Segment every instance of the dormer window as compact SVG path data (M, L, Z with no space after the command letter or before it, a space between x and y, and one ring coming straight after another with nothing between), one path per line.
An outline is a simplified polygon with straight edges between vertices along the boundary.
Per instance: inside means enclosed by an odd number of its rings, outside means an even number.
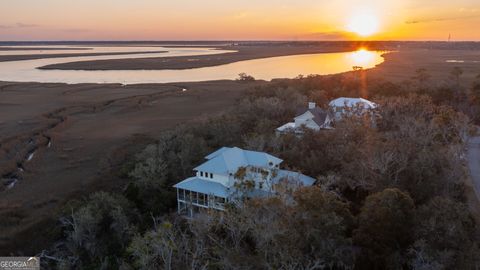
M275 169L282 160L266 153L239 149L240 148L228 148L224 147L206 157L207 161L199 166L194 168L194 175L175 185L177 198L178 213L187 215L193 218L196 213L211 209L224 211L226 202L236 202L241 199L248 199L253 196L276 196L276 191L272 188L274 184L292 176L296 177L294 184L309 186L314 185L315 179L296 172L286 171L279 171ZM239 184L245 184L245 187L261 191L251 193L243 189ZM215 171L216 177L214 177L213 171Z

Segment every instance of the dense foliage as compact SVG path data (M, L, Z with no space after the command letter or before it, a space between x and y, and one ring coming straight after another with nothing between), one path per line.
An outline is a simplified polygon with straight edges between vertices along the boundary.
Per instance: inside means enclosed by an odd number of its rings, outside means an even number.
M480 104L480 80L469 89L460 87L461 70L453 70L451 84L431 85L427 70L419 70L411 81L400 84L367 80L363 70L344 75L300 77L294 80L279 80L248 92L232 109L221 116L206 119L168 131L137 155L129 173L131 181L121 194L98 193L91 196L61 219L65 236L50 254L62 262L52 261L52 267L77 269L364 269L478 269L480 262L476 223L466 204L463 183L467 177L462 158L465 141L470 132L469 117L477 121ZM289 167L318 179L317 184L284 197L251 200L242 208L231 207L224 213L212 213L193 220L186 220L172 214L176 206L173 185L192 174L192 169L203 160L204 156L222 146L236 146L253 150L265 151L282 158ZM344 119L333 131L307 132L301 138L291 135L276 136L273 129L292 119L298 107L311 100L326 108L328 101L339 96L362 96L381 104L375 123L369 117Z

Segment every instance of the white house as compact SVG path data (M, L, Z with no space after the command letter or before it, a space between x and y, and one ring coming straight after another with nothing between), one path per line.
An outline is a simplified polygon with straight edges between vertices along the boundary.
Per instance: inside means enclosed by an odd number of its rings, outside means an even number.
M276 187L288 185L289 187L296 188L300 186L310 186L314 184L315 179L299 173L280 169L280 165L283 160L263 152L245 150L235 147L231 148L227 147L223 147L205 157L207 161L194 169L196 175L180 182L174 186L177 192L178 213L192 216L200 211L200 209L207 209L224 210L225 203L230 202L239 202L241 198L248 197L262 197L276 195Z
M361 115L366 113L371 112L379 106L375 103L370 101L362 98L350 98L343 97L330 101L329 106L333 114L335 119L337 120L341 119L345 115Z
M277 133L281 133L294 132L298 134L302 134L304 128L308 128L317 131L323 129L327 129L331 128L332 121L332 117L330 113L316 106L315 102L309 102L308 107L300 110L297 115L294 119L294 122L290 122L276 129Z

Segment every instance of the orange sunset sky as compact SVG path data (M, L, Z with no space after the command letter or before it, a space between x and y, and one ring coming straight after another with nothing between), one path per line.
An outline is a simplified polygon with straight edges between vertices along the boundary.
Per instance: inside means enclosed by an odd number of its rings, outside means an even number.
M149 0L2 0L0 3L0 40L193 40L345 40L356 39L379 40L447 40L450 33L453 40L480 40L480 0L359 0L315 0L247 0L241 1L219 0L179 0L173 1Z

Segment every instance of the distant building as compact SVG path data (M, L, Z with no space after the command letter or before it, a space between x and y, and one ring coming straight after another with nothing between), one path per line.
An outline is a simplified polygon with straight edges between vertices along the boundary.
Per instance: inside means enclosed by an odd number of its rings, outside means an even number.
M332 117L331 113L320 108L315 105L317 104L313 102L309 102L307 108L302 109L297 112L297 116L294 118L294 122L290 122L276 129L277 133L283 134L281 133L293 132L299 134L303 133L305 128L311 129L317 131L323 129L330 129L332 122Z
M374 111L378 106L377 104L368 100L361 98L350 98L342 97L331 101L329 104L329 106L333 114L335 120L340 120L343 116L348 115L346 116L353 115L362 115L366 113L370 113Z
M191 216L203 209L225 210L225 203L238 203L244 198L276 196L278 190L276 188L288 186L294 189L300 186L310 186L314 184L315 179L304 175L300 173L280 169L280 164L284 161L267 153L245 150L235 147L232 148L224 147L216 151L205 157L208 160L194 169L196 175L180 182L174 186L177 192L178 213Z

